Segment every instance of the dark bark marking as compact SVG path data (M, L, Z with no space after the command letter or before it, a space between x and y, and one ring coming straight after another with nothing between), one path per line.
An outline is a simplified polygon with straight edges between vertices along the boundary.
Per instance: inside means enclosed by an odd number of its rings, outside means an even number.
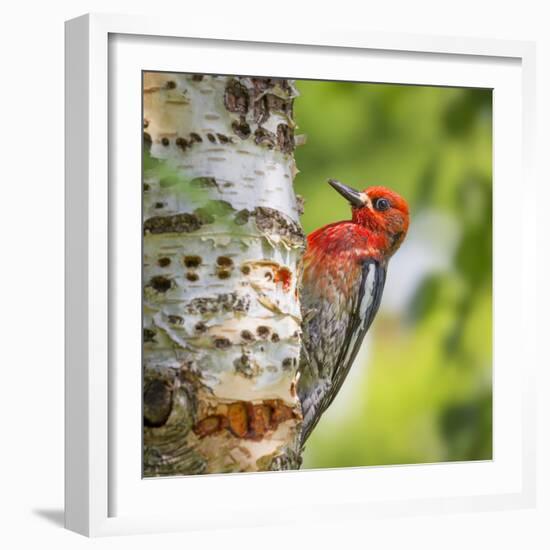
M246 121L244 116L241 116L239 121L235 120L232 124L232 128L235 134L240 138L244 140L248 138L251 134L251 130L250 126Z
M255 122L259 125L264 124L268 120L270 115L268 105L267 98L268 97L264 96L259 99L255 100L254 105L254 118Z
M199 267L202 263L202 257L195 255L184 256L184 265L188 268L195 268Z
M296 206L298 213L299 216L302 216L304 212L305 201L304 197L298 194L296 194Z
M262 127L258 127L255 132L255 143L258 145L267 147L269 149L273 149L277 142L277 138L274 133L271 132Z
M194 327L196 332L201 333L205 332L207 330L207 326L201 321L199 321Z
M231 346L231 342L228 338L222 337L220 338L215 338L214 341L214 346L218 349L226 349L230 347Z
M165 293L171 288L173 284L171 280L163 276L153 276L148 285L155 290L160 293Z
M219 294L214 297L200 297L192 299L185 307L185 311L189 314L194 315L198 314L207 315L216 314L222 312L234 312L245 313L249 310L250 304L250 298L247 296L240 296L235 292L231 293Z
M156 334L156 331L152 330L153 329L144 328L143 333L143 342L146 343L154 343L156 342L155 338Z
M189 141L182 137L178 137L175 142L177 147L185 151L186 149L191 147L191 143Z
M241 333L241 338L246 341L249 342L251 342L255 340L254 336L251 331L244 329Z
M293 364L293 359L291 358L285 358L282 362L282 367L284 371L290 370Z
M251 378L254 373L253 369L250 363L250 359L248 355L244 354L238 358L234 360L234 364L236 372L242 375L246 378Z
M250 98L249 97L249 93L246 87L236 79L230 80L226 86L224 96L224 103L227 110L234 113L238 113L245 116L248 111Z
M277 140L279 147L281 151L288 154L293 152L295 148L294 132L292 128L286 124L281 123L277 127Z
M145 426L150 427L159 427L165 425L172 411L173 399L173 390L171 385L168 381L160 379L154 379L147 384L144 391L143 400L144 422Z
M269 118L273 111L277 111L282 113L290 119L292 119L293 105L292 89L287 79L261 78L252 78L253 87L252 94L254 109L254 119L258 125L264 124Z
M278 111L286 115L292 115L292 99L285 99L273 94L266 94L267 106L270 112L272 111Z
M144 223L144 233L158 234L167 233L188 233L196 231L205 223L211 223L195 213L186 213L167 216L157 216L147 219Z
M143 144L144 148L146 151L150 151L152 144L152 139L149 133L148 132L144 132L143 135Z
M268 235L274 233L284 238L291 243L298 246L303 246L305 241L305 235L299 225L277 210L266 207L257 207L254 211L255 220L257 226L260 231Z
M233 260L230 258L226 256L219 256L216 261L219 266L225 267L229 267L233 266Z
M235 215L234 219L234 223L237 225L243 225L247 223L249 219L250 215L250 212L246 209L245 209L238 211Z

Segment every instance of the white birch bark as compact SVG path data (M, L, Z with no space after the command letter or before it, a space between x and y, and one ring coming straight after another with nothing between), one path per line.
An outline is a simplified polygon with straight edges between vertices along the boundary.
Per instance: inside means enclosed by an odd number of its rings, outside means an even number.
M143 262L144 476L251 471L300 467L297 445L301 414L296 388L300 349L299 264L305 241L299 223L299 206L292 187L295 171L292 105L296 92L290 80L155 73L144 73L144 146L154 161L144 167L143 219L144 223Z

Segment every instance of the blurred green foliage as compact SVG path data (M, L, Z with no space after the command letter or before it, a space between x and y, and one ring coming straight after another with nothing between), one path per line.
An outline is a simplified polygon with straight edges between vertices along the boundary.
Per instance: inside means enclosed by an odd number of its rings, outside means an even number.
M296 82L301 95L294 104L299 133L307 134L307 143L296 150L297 165L296 190L306 201L302 223L307 234L321 225L349 218L349 208L325 182L330 176L360 189L374 184L390 186L408 200L411 210L411 232L391 263L382 306L370 332L366 353L361 353L340 394L309 439L304 456L304 468L314 468L492 459L492 91L479 89L309 81ZM408 294L397 292L399 285L412 289Z

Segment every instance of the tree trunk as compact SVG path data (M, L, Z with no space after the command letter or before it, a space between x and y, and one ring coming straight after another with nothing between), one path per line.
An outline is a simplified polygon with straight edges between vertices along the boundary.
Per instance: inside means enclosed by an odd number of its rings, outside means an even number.
M299 205L291 187L295 173L293 103L296 92L292 81L279 79L144 73L143 86L144 123L143 262L143 348L144 476L251 471L298 468L300 464L298 440L302 415L296 390L300 345L299 264L305 241L299 222Z

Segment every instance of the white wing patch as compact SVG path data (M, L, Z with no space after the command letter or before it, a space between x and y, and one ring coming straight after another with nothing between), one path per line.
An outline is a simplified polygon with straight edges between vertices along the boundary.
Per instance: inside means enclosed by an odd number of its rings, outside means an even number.
M369 263L364 285L364 291L361 295L361 299L358 310L362 325L367 321L367 313L372 305L373 303L376 278L376 267L374 263ZM343 359L343 364L348 365L355 348L358 338L362 338L364 334L362 330L356 330L347 349L346 355Z

